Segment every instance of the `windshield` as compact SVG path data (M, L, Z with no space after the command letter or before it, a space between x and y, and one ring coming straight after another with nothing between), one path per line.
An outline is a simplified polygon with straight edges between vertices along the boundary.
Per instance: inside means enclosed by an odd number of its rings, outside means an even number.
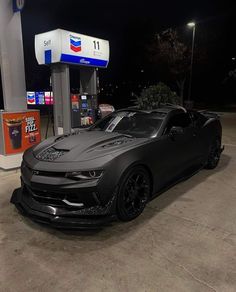
M121 112L117 112L110 115L99 121L93 126L89 129L92 131L97 130L108 132L116 132L137 137L144 138L153 137L157 132L161 125L163 119L156 113L149 113L135 112L123 111Z

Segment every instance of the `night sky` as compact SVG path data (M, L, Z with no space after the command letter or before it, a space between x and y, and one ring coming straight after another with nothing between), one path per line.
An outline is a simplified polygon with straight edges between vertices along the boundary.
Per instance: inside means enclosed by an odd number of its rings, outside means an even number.
M194 19L197 23L196 45L206 48L208 53L208 58L204 65L195 64L194 71L193 96L196 101L212 103L222 101L222 96L226 104L236 98L232 84L226 85L222 83L227 75L229 70L236 66L232 60L236 53L236 44L235 5L230 1L209 1L205 0L191 1L122 1L91 1L61 0L46 0L32 1L28 0L22 13L22 23L25 55L27 90L42 90L48 88L49 72L48 67L41 67L37 65L34 55L34 35L39 33L58 28L108 39L111 46L111 57L109 69L100 71L101 86L105 88L109 86L114 89L107 96L101 96L102 101L107 101L119 106L128 105L130 101L130 92L133 91L138 94L139 86L155 83L163 79L161 72L148 63L145 56L145 48L156 33L160 32L170 27L183 29L185 37L191 41L191 33L186 27L186 23ZM171 87L175 86L169 83ZM141 74L141 70L145 71Z

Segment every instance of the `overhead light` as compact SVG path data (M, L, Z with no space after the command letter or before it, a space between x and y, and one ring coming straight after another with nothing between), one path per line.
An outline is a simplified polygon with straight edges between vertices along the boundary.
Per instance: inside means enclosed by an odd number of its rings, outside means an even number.
M196 23L194 22L189 22L187 25L187 26L193 28L191 27L195 27Z

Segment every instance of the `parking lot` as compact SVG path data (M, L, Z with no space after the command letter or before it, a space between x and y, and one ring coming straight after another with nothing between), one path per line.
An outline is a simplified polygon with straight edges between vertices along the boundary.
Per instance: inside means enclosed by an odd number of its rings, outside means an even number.
M120 291L158 291L165 292L214 291L225 292L236 291L236 113L224 113L222 117L223 125L223 141L226 147L218 168L212 171L203 170L188 180L177 185L161 195L150 203L143 214L136 220L129 223L115 223L99 231L70 232L54 230L34 223L18 214L17 210L9 202L13 190L20 185L19 171L0 172L0 291Z

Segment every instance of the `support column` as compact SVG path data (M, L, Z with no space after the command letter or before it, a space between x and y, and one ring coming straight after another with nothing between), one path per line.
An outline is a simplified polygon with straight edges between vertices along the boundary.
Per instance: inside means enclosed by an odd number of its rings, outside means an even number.
M97 95L97 72L95 68L81 68L80 71L80 94L82 94L86 93L89 95Z
M12 0L0 0L0 63L2 80L2 84L4 107L6 111L12 111L25 110L27 109L26 94L25 76L24 61L23 46L22 37L21 16L20 12L14 13L12 7Z
M52 65L51 69L52 75L52 83L54 103L54 127L56 135L67 134L71 134L71 111L70 88L70 78L69 65L63 64L55 64L57 65Z

